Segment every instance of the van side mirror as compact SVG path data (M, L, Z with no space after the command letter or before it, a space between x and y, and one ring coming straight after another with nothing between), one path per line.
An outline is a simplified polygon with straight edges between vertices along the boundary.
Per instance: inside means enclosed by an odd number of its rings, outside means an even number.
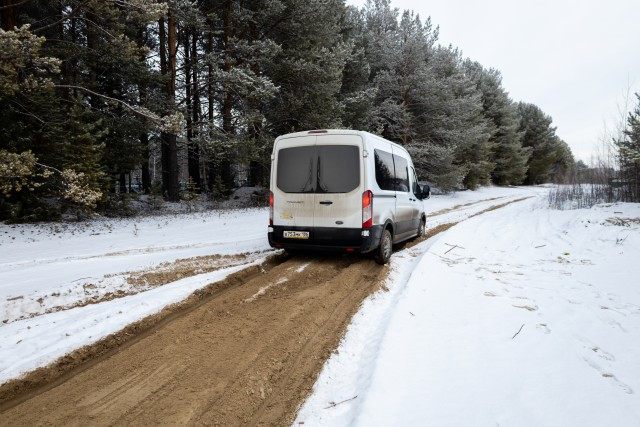
M430 186L425 184L421 186L421 199L426 199L430 198Z

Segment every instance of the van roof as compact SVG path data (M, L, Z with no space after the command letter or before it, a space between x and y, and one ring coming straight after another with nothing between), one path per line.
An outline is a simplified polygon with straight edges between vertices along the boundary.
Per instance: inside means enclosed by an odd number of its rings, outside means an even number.
M276 142L281 139L296 137L300 137L314 135L332 135L330 134L339 135L359 135L363 136L365 135L369 137L385 141L390 143L406 152L408 151L402 146L398 144L391 141L385 139L380 136L364 131L353 130L349 129L322 129L320 130L310 130L286 134L280 136L276 138Z

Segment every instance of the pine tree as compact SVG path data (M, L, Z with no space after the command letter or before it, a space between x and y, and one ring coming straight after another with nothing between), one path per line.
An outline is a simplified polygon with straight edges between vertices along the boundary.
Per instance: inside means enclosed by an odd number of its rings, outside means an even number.
M558 178L565 173L574 161L570 150L566 143L559 138L555 133L556 128L551 126L552 118L545 114L537 105L520 102L518 106L518 112L520 116L520 125L519 130L522 134L522 145L531 149L531 155L528 162L526 184L531 185L548 182L553 178Z
M273 139L281 134L304 129L343 127L368 130L405 145L413 154L419 174L446 189L464 186L471 188L493 181L500 184L520 183L526 168L528 184L560 177L573 161L567 145L558 138L543 112L520 105L516 108L501 85L499 73L463 59L457 48L436 46L438 29L412 12L392 9L390 0L369 0L364 8L348 7L340 0L305 2L294 0L181 0L75 1L5 1L0 11L0 132L4 159L33 156L33 176L48 170L58 170L27 193L13 190L12 201L3 203L23 213L36 209L43 198L53 196L91 207L107 192L124 191L134 172L141 170L144 191L153 189L150 159L160 157L163 194L173 201L180 197L179 179L195 181L202 192L229 192L235 184L234 170L249 169L251 183L267 185ZM186 138L186 144L178 143L178 136Z
M630 112L627 118L627 126L624 132L623 138L615 141L616 146L618 150L618 160L620 168L620 174L623 200L630 202L640 202L640 93L636 93L638 104L634 110Z
M341 121L343 106L339 101L342 73L350 52L349 45L342 40L341 27L345 14L344 2L337 0L330 0L322 2L304 2L286 1L277 21L278 25L270 28L271 40L282 47L265 70L275 86L279 88L279 94L268 105L265 115L276 135L298 130L341 127Z
M348 7L346 13L343 28L343 33L346 41L350 42L350 48L342 75L342 83L340 91L340 102L344 105L342 121L343 125L352 129L369 129L370 122L377 90L371 79L372 70L367 55L367 36L364 12L354 7Z
M527 163L531 150L522 147L521 136L518 132L519 122L517 107L511 100L502 86L500 72L494 69L486 70L479 63L466 60L464 64L466 73L474 82L482 95L483 115L488 119L491 133L489 140L489 146L491 150L489 157L494 166L491 172L491 178L494 183L499 185L520 184L524 181L527 169Z
M429 65L428 72L429 79L425 80L425 85L419 88L420 92L425 94L420 103L424 112L420 128L425 133L427 141L453 151L455 160L445 176L457 175L459 179L457 186L464 185L468 188L474 188L478 185L487 183L493 166L489 158L489 138L490 132L487 120L482 114L481 96L474 84L465 74L462 65L462 59L458 50L441 47L435 50L433 58Z

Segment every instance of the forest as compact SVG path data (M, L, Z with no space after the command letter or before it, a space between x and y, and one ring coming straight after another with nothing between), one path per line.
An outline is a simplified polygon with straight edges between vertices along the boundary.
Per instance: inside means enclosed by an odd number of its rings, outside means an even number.
M500 72L465 57L457 47L438 45L438 27L428 18L394 8L389 0L371 0L362 8L346 5L344 0L168 0L3 0L0 13L0 219L35 221L54 219L67 209L109 212L117 195L136 193L154 194L174 202L192 193L215 199L226 198L235 186L268 186L271 148L276 136L299 130L345 128L370 131L405 146L412 154L419 176L444 190L471 189L491 183L498 185L538 184L562 179L576 164L568 145L557 135L551 117L534 104L512 100L502 84Z

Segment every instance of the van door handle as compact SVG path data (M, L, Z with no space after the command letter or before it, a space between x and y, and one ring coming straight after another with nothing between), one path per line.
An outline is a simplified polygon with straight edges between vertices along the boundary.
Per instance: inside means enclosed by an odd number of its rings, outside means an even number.
M330 201L320 201L319 203L323 205L330 205L334 202Z

